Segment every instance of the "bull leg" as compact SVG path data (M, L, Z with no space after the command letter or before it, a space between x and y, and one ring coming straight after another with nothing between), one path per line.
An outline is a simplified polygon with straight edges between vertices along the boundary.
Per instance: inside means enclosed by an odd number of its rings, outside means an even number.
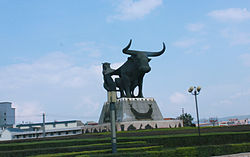
M130 90L131 90L131 96L132 98L136 98L137 97L134 92L134 91L136 87L137 86L133 87L133 85Z
M131 98L130 84L130 82L128 78L124 78L122 81L123 86L126 94L126 97Z
M120 95L121 99L123 97L125 97L123 86L120 78L117 78L115 79L116 87L119 88Z
M126 87L125 88L126 97L131 98L130 88L128 86Z
M139 98L143 98L142 88L143 80L144 79L140 79L138 82L139 91L138 92L138 96Z
M121 89L120 88L120 93L121 97L125 97L124 91Z

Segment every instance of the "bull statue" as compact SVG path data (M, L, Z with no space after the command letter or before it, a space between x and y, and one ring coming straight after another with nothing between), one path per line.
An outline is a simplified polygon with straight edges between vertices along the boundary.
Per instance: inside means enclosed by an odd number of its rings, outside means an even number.
M143 98L142 88L144 75L150 71L151 69L149 65L149 63L151 59L148 57L155 57L159 56L163 54L165 50L165 45L163 41L163 47L161 51L157 52L138 51L136 50L129 50L130 46L131 46L132 40L130 40L129 44L122 50L124 54L130 55L127 60L122 66L115 70L110 68L109 64L108 63L104 63L103 69L104 81L104 85L105 89L109 91L109 89L114 89L114 86L119 89L121 98L122 97L129 97L127 98L136 97ZM139 95L135 96L134 91L137 86L138 88L138 94ZM120 76L114 80L112 78L113 74L114 75Z

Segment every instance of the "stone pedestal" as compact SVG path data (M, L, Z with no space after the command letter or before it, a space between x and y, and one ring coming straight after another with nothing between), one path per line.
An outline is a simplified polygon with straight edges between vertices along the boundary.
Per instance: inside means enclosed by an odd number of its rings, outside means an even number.
M163 117L156 102L153 98L122 98L118 99L115 105L116 107L116 121L119 122L141 121L156 121L163 120ZM99 119L99 124L110 122L109 115L109 103L105 103L102 110L101 115Z
M155 120L157 121L152 120L150 121L138 121L120 122L116 122L116 127L117 131L128 131L145 129L162 128L174 128L183 127L183 121L181 120ZM102 123L104 124L100 124L92 126L91 125L83 127L83 133L94 133L103 132L107 132L111 131L111 128L110 123Z
M163 120L163 117L156 102L153 98L121 98L116 100L118 101L115 103L116 111L116 125L117 131L121 131L138 130L142 129L163 128L172 128L183 127L183 121L181 120ZM91 132L101 132L110 131L110 104L106 102L103 106L101 114L99 120L99 124L94 126L85 126L83 130L84 130L84 133Z

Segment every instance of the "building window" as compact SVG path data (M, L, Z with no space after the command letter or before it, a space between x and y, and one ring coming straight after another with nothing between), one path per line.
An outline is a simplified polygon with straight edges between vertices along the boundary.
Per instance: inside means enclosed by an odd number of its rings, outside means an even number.
M54 129L56 126L55 122L53 125Z
M76 130L73 130L73 134L76 134Z
M68 134L68 131L66 131L65 134Z
M6 118L4 118L4 121L6 121Z
M61 132L58 132L58 135L61 135Z
M68 125L68 123L65 123L66 128Z
M53 134L55 133L50 133L51 136L55 135Z
M6 112L4 114L6 117Z

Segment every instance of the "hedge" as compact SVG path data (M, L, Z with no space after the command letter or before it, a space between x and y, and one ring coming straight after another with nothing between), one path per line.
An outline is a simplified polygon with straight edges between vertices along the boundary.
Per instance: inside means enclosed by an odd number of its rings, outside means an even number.
M18 150L39 148L54 147L72 146L77 145L91 144L100 143L106 143L110 142L110 138L102 138L100 139L79 139L61 140L56 140L46 141L32 142L18 143L0 144L0 151Z
M155 151L137 152L131 153L127 152L112 154L104 154L100 155L96 154L89 155L92 157L141 157L139 156L146 157L195 157L208 157L212 156L233 154L246 152L250 152L250 143L243 143L241 144L236 144L216 145L203 146L191 147L181 147L173 149L163 149L159 151ZM84 157L83 155L79 155L76 157Z
M0 155L2 154L12 156L14 153L16 157L20 154L30 154L28 155L37 154L49 154L61 152L77 152L89 150L97 151L98 150L104 150L110 147L110 138L102 138L100 139L80 139L62 140L46 141L23 143L18 143L4 144L0 145ZM162 145L166 148L171 148L193 146L223 144L229 144L246 142L250 142L250 132L245 132L241 133L223 133L203 134L200 137L196 135L180 135L170 136L168 135L136 137L118 137L118 144L122 144L124 142L129 142L144 141L144 143L134 144L134 146L149 146L156 145L160 146ZM119 147L124 148L131 147L131 144L124 144Z
M11 157L21 157L30 155L47 154L61 153L76 152L94 150L100 150L107 149L111 148L111 143L102 143L98 144L80 145L75 146L59 147L44 148L34 149L16 150L8 151L4 151L0 152L0 156ZM131 142L121 142L117 144L118 148L126 148L131 147L148 146L145 141L135 141Z
M235 133L211 134L207 134L199 136L195 135L173 136L163 136L137 137L132 138L135 140L145 140L147 143L152 144L164 145L166 147L181 147L190 146L209 145L224 144L241 143L246 142L250 142L250 132L245 132L247 133Z
M103 150L87 151L76 152L64 153L50 154L46 154L34 156L28 156L31 157L69 157L78 155L82 155L86 156L86 154L102 154L103 156L103 153L111 153L111 149L103 149ZM149 146L145 147L140 147L128 148L124 148L116 149L120 152L133 152L137 151L135 152L150 150L157 150L163 147L161 146Z

